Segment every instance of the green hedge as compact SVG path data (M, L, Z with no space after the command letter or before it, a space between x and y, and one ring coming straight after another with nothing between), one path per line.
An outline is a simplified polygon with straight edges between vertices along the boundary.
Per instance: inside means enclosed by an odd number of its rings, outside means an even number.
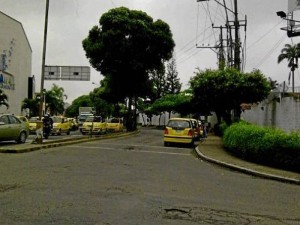
M223 138L224 147L229 151L242 158L247 160L272 166L290 170L300 172L300 133L296 132L286 133L282 130L263 127L260 127L252 124L248 124L244 122L240 122L232 125L225 130Z

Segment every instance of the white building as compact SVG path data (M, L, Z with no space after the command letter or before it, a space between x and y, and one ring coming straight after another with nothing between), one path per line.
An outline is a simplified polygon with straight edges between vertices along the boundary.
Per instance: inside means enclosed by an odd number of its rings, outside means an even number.
M0 11L0 81L0 88L8 97L8 101L9 107L7 110L6 106L0 106L0 113L12 113L16 115L21 114L21 104L23 99L28 97L28 87L29 77L31 77L32 54L32 50L28 40L25 32L21 23Z

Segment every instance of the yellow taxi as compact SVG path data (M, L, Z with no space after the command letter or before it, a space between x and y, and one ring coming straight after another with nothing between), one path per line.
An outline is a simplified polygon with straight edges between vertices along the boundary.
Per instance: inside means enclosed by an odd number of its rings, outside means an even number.
M85 121L82 126L81 128L81 132L83 135L86 134L102 134L107 132L107 122L103 121L101 116L89 116Z
M29 129L30 125L29 127L29 121L27 117L23 116L16 116L16 117L25 123L28 129Z
M167 146L171 143L180 143L194 145L195 137L195 131L193 125L193 121L190 120L192 119L184 118L171 118L166 126L164 130L164 136L163 141L165 146Z
M51 132L51 135L61 135L63 133L67 133L65 134L70 135L71 126L66 117L60 116L52 116L53 124L53 128Z
M30 134L35 134L36 132L37 127L37 123L40 122L39 117L31 117L28 122L29 124L29 130Z
M120 118L110 118L107 123L107 130L111 132L118 132L123 131L124 126L123 123L122 119Z
M74 131L79 129L79 126L75 118L67 118L67 120L70 124L71 130L73 130Z

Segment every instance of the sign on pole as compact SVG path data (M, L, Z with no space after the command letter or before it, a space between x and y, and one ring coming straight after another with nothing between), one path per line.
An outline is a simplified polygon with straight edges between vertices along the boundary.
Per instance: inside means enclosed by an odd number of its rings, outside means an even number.
M90 79L90 67L72 66L62 66L61 69L61 80L76 80L89 81Z
M81 81L90 81L90 67L86 66L45 66L45 77L44 75L45 80L62 80Z
M45 66L44 71L44 79L47 80L60 80L60 67L58 66Z

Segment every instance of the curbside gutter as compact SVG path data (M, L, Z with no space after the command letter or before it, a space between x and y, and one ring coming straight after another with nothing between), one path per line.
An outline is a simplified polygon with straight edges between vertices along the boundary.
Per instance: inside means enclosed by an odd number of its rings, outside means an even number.
M199 157L204 160L208 162L216 164L223 167L231 169L237 171L247 174L263 178L278 181L293 184L300 185L300 180L291 178L284 177L266 173L260 172L250 169L243 167L238 166L220 161L206 156L199 150L199 146L198 145L195 149L196 152Z
M57 147L69 145L86 142L102 140L114 138L124 137L138 134L140 132L138 129L137 131L129 132L117 133L113 133L100 136L84 137L79 138L77 137L73 139L72 138L63 140L58 140L48 141L42 144L29 144L26 146L23 144L14 145L13 147L1 147L0 149L0 153L25 153L39 150L44 149Z

